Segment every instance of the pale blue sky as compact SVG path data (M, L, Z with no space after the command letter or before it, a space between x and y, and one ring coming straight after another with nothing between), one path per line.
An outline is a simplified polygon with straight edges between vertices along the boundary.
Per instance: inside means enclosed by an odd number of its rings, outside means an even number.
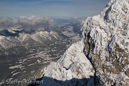
M43 16L60 17L83 17L92 16L100 13L100 12L106 5L110 0L0 0L0 17L5 16L10 17L27 16L33 16L31 15L38 16Z

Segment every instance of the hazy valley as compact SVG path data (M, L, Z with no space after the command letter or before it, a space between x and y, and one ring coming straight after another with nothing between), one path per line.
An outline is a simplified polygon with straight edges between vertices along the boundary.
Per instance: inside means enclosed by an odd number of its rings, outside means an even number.
M0 74L1 78L0 76L1 83L11 79L14 80L16 79L21 80L25 79L29 80L34 80L41 77L43 73L43 68L47 66L50 62L55 61L57 61L60 57L72 43L76 42L80 40L81 40L81 32L80 30L82 22L82 19L67 19L59 18L41 17L37 17L31 16L33 17L28 17L10 18L4 17L0 18L0 66L1 71Z

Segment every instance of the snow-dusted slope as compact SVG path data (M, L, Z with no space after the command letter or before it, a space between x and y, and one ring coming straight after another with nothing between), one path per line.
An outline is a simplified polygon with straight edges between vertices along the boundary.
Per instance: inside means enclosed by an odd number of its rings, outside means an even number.
M96 68L97 74L100 78L102 82L100 83L104 86L129 86L129 0L111 0L103 11L99 15L87 18L84 24L83 28L83 35L85 42L85 51L88 58L91 59L91 63L92 62L94 67Z
M76 43L71 45L70 49L69 47L68 49L60 59L55 63L51 63L45 70L45 74L43 78L42 79L44 83L41 85L39 86L77 86L75 85L81 86L85 85L89 86L93 86L94 80L93 75L94 77L94 70L91 64L84 54L83 51L84 47L84 43L81 41L80 41Z

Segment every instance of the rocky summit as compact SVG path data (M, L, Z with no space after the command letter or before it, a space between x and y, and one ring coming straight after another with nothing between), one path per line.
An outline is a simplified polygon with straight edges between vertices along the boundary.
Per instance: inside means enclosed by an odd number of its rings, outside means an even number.
M102 12L98 15L91 17L87 18L84 24L83 29L83 34L85 46L85 50L87 58L89 58L91 62L92 62L96 72L96 75L100 77L101 83L102 86L129 86L129 0L111 0Z

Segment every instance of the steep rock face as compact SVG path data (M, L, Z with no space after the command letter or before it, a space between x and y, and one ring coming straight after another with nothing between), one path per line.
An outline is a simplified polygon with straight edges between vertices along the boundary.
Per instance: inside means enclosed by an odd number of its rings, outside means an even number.
M64 54L56 63L52 63L45 69L45 73L43 79L42 77L43 82L44 83L39 86L94 86L94 70L91 64L87 58L85 56L83 52L84 46L83 42L81 41L80 41L76 43L71 45L68 49Z
M87 18L84 24L83 29L83 36L85 44L85 49L86 55L90 60L92 62L95 69L97 75L100 77L102 86L129 86L129 0L111 0L106 7L101 13L101 14L91 17Z

